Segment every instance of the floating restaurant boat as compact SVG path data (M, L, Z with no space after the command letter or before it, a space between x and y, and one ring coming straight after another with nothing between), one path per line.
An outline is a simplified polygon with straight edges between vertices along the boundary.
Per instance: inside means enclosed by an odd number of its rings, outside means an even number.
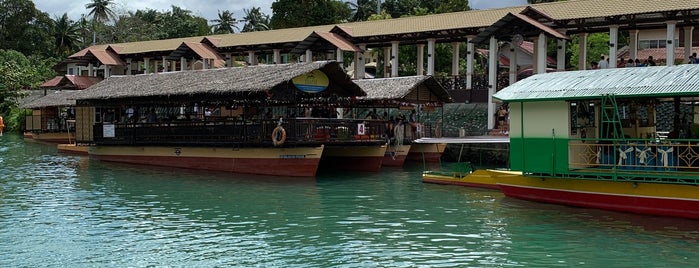
M74 125L75 121L74 112L75 101L73 97L79 90L62 90L60 91L50 92L43 96L32 101L22 104L20 108L32 109L32 113L25 116L25 129L24 136L25 140L47 143L58 144L75 144Z
M699 219L699 150L695 104L699 95L699 65L688 64L678 66L610 69L562 72L535 75L508 87L495 94L494 98L510 104L510 170L521 172L522 177L497 182L505 195L528 200L618 211Z
M421 76L414 76L374 79L363 79L354 81L367 93L367 96L357 98L358 105L362 107L391 109L412 110L422 109L422 112L435 112L435 108L441 108L444 103L451 103L452 99L447 90L439 84L433 76ZM414 140L419 138L441 136L441 120L430 122L417 118L415 129L407 122L398 123L389 122L388 131L385 136L390 136L383 158L383 166L402 166L407 158L411 155L417 155L422 156L422 152L427 152L429 163L438 161L447 144L439 144L431 151L428 146L423 147L422 144L415 144ZM384 122L390 119L383 118ZM417 152L412 148L418 148Z
M335 146L381 146L386 141L369 137L355 139L357 126L379 129L380 125L353 119L312 118L299 117L304 107L314 107L318 109L334 109L333 105L350 105L352 99L366 94L347 75L337 62L314 62L310 63L267 65L164 73L147 75L113 76L86 90L76 97L76 135L79 143L90 143L89 155L93 158L105 161L268 175L310 177L315 176L325 148Z

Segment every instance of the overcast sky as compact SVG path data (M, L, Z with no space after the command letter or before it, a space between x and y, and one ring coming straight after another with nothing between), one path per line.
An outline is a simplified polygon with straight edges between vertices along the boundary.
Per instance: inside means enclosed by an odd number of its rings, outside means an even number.
M272 16L271 5L274 0L114 0L116 6L111 9L119 14L137 10L152 9L159 11L165 11L170 10L172 5L191 11L196 15L211 20L216 18L219 10L231 10L236 18L241 19L244 15L243 9L250 9L253 7L260 7L262 12L268 15ZM67 13L70 18L77 20L81 15L89 13L84 6L91 0L75 0L71 1L61 0L34 0L36 8L41 11L46 12L53 18L61 16L63 13ZM472 9L486 9L512 6L525 5L527 0L468 0Z

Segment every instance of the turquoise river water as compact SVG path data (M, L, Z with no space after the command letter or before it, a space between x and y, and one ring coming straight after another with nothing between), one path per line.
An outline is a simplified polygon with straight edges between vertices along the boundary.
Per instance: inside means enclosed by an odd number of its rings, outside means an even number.
M420 183L420 163L374 173L322 172L315 178L303 179L241 175L104 163L81 156L59 154L53 146L24 142L21 137L7 134L0 139L0 267L346 267L697 267L699 263L699 221L645 216L535 203L505 197L498 191Z

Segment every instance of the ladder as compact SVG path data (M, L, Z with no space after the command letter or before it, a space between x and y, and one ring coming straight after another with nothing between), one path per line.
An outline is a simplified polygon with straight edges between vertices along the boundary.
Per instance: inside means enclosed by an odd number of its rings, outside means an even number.
M619 114L617 103L614 95L609 94L603 95L600 108L601 112L600 119L600 130L599 137L609 139L620 140L625 141L625 138L623 134L623 128Z

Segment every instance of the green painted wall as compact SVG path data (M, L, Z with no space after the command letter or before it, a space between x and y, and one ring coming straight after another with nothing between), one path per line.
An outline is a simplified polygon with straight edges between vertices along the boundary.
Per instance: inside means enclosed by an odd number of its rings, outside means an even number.
M568 171L568 138L569 110L568 103L561 101L549 101L543 102L511 103L510 108L510 157L511 169L537 173L564 173Z

